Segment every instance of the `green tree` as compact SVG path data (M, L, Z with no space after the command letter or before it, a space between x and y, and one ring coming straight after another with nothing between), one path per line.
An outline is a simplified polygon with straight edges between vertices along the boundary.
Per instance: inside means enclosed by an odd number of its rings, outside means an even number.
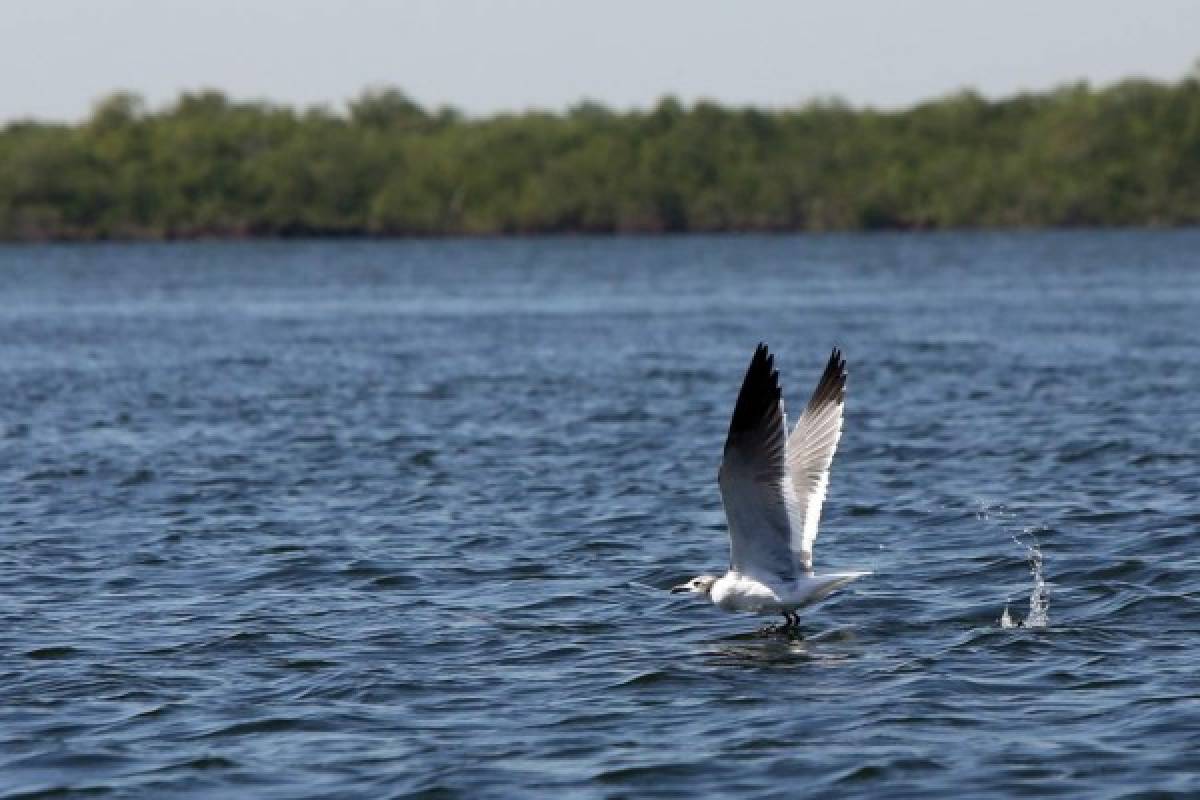
M16 121L0 130L0 236L5 239L289 235L412 235L506 233L803 230L1079 225L1180 225L1200 222L1200 81L1194 71L1174 84L1131 79L1099 90L1083 83L991 101L968 89L900 111L856 110L834 97L789 110L729 109L704 100L689 106L669 95L647 110L620 112L586 100L561 114L530 112L471 119L448 107L428 112L396 87L370 88L348 103L343 113L317 107L301 111L261 102L235 102L215 89L184 93L166 109L149 110L138 95L120 91L98 101L87 121L71 126Z

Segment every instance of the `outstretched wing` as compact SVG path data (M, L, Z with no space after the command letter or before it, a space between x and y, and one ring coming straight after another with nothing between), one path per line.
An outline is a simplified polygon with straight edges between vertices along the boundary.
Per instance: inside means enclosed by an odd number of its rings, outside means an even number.
M793 493L789 503L793 524L791 547L800 569L812 570L812 553L828 483L830 466L840 438L843 424L846 366L840 350L835 347L813 395L787 441L786 450L786 471Z
M768 583L794 580L798 568L792 552L793 535L786 486L788 457L786 424L782 395L773 358L760 342L745 376L731 421L718 478L729 530L731 569Z

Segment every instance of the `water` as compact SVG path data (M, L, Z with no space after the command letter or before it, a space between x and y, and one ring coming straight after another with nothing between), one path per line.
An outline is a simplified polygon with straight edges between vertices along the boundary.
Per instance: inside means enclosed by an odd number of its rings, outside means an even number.
M1186 232L0 247L0 763L4 797L876 797L1137 796L1139 792L1200 793L1200 548L1200 232ZM714 474L737 387L758 340L774 346L792 409L804 400L835 342L849 357L848 414L816 553L818 568L876 571L803 617L803 639L757 636L762 619L731 615L663 590L679 580L725 567L726 546Z

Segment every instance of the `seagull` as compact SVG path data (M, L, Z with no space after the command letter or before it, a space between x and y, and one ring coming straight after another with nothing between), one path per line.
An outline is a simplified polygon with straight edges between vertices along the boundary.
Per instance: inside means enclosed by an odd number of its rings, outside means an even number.
M812 554L828 483L830 466L842 431L846 375L845 362L839 349L834 349L812 396L790 435L773 355L762 342L755 351L738 396L726 441L718 481L727 521L730 542L730 569L722 576L700 575L670 591L704 595L722 610L784 615L783 630L795 630L799 623L797 610L821 601L837 589L871 572L846 572L815 575Z

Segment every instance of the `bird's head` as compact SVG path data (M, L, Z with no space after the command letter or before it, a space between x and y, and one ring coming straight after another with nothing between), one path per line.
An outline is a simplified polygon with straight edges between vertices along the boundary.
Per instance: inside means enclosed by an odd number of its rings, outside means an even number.
M688 592L708 595L717 579L716 575L700 575L682 584L675 586L671 589L671 593L684 593Z

